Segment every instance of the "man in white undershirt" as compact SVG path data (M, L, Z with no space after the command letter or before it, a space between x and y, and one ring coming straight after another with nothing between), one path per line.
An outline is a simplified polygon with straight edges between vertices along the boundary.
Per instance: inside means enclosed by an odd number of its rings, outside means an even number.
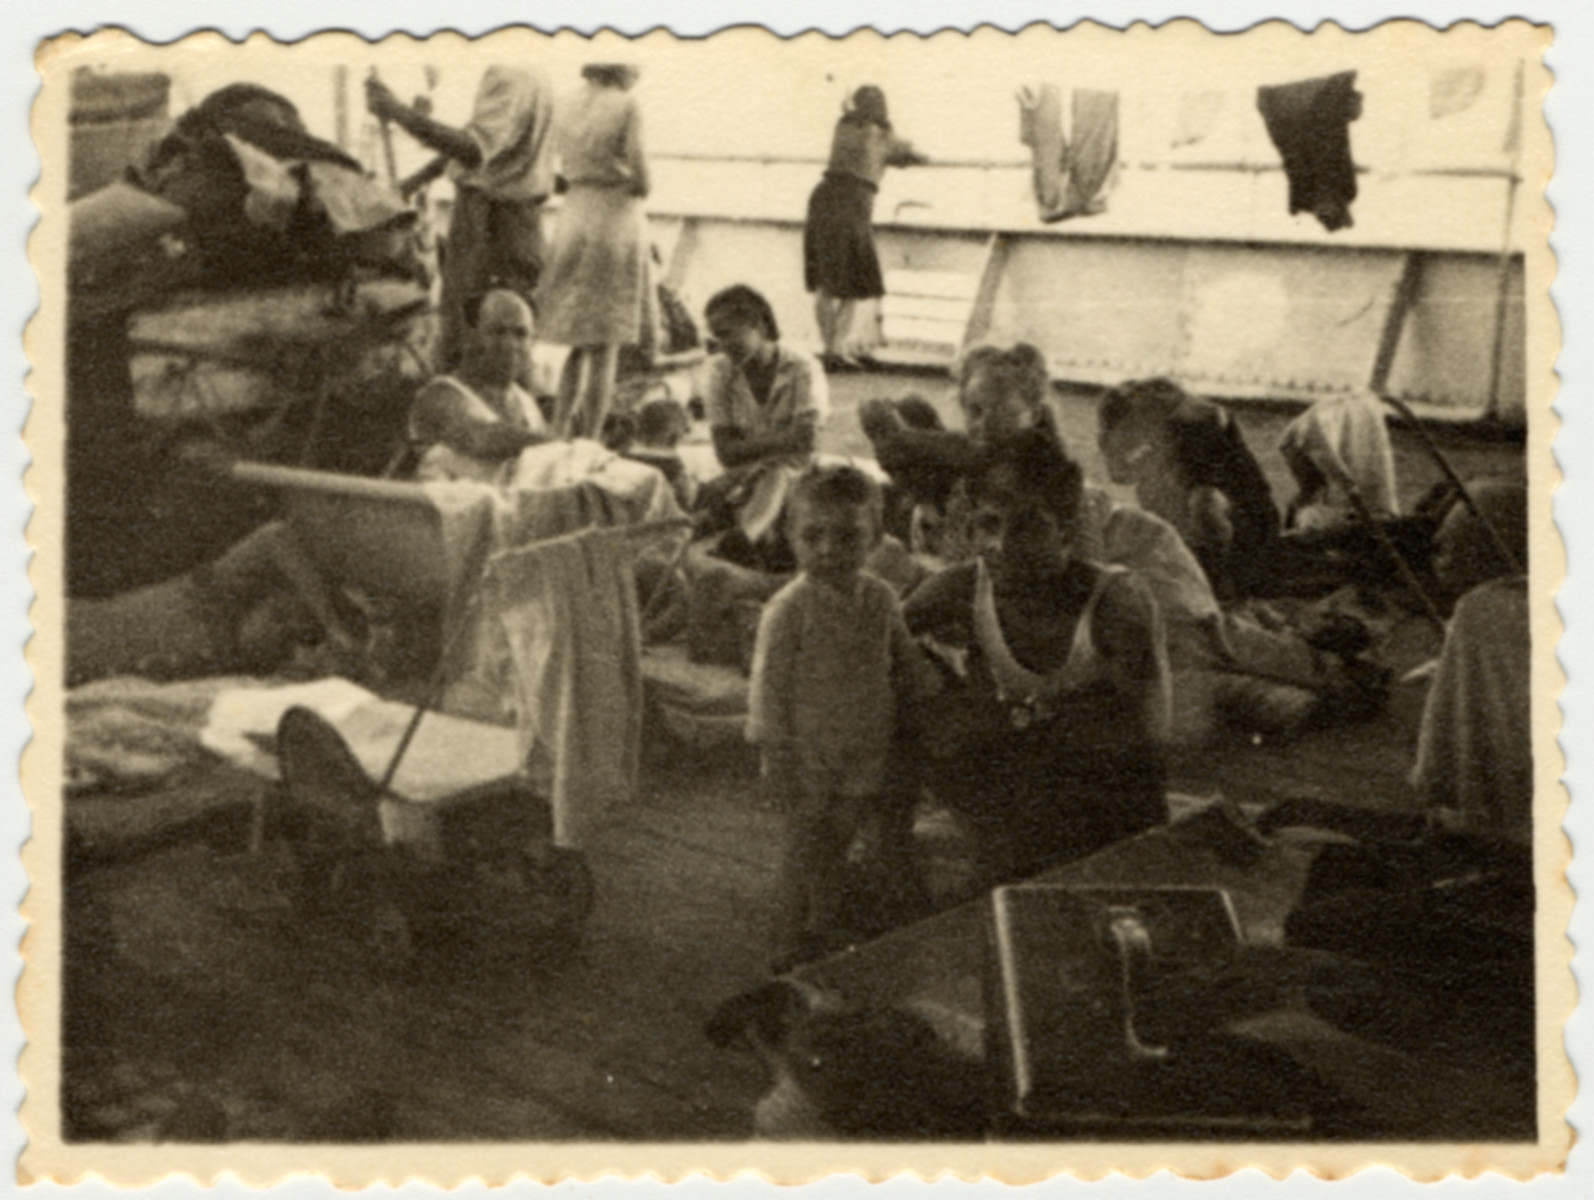
M534 397L518 381L529 366L534 323L531 307L512 290L496 289L485 293L478 307L467 305L466 352L457 371L433 378L419 391L410 415L410 439L423 453L415 476L423 480L452 479L492 480L504 463L515 458L525 448L551 440L551 430Z

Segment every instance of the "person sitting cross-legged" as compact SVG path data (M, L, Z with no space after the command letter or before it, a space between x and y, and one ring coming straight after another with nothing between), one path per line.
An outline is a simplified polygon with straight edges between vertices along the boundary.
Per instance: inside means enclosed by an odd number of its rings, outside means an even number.
M908 628L948 662L954 679L924 713L925 786L967 826L974 839L982 883L992 885L1030 875L1058 862L1080 857L1166 821L1164 749L1168 735L1170 676L1161 615L1145 584L1131 571L1088 561L1076 552L1082 497L1082 472L1048 433L1033 429L996 437L982 451L982 462L967 478L973 525L982 538L979 556L926 580L903 606Z

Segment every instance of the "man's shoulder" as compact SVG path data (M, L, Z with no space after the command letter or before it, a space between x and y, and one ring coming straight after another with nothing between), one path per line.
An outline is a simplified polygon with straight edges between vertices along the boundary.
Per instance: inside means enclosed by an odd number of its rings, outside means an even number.
M783 620L812 602L814 584L804 575L799 573L779 589L763 604L763 621L768 622Z
M1500 620L1514 617L1527 611L1528 603L1527 579L1523 576L1506 576L1487 581L1469 590L1456 602L1452 626L1462 625L1475 629L1498 628Z
M444 398L467 397L473 395L471 389L456 377L450 374L440 374L433 376L422 383L417 392L418 397L434 397Z

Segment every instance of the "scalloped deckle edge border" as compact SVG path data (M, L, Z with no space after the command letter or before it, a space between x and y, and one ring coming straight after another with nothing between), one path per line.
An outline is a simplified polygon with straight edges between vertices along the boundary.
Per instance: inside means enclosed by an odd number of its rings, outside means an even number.
M326 1146L296 1144L138 1145L62 1142L55 1104L59 1076L60 910L63 617L61 589L65 234L66 82L73 66L106 56L250 53L330 62L357 53L470 55L475 70L488 52L540 43L547 35L516 27L473 39L448 31L423 40L398 32L373 41L345 31L315 34L286 46L258 32L237 43L216 32L200 32L155 50L123 30L63 36L42 46L36 59L44 82L32 114L33 135L46 167L32 197L42 215L28 245L44 298L26 333L33 405L26 432L35 465L29 471L35 635L27 654L37 685L26 707L36 735L23 756L23 777L35 830L23 853L32 888L22 907L29 924L17 1000L29 1039L20 1067L29 1091L21 1114L29 1139L18 1169L22 1182L102 1180L132 1186L180 1176L207 1184L228 1178L259 1186L315 1175L340 1186L418 1182L450 1188L470 1181L731 1178L746 1175L792 1184L845 1172L875 1181L901 1175L1028 1182L1063 1176L1094 1180L1116 1172L1142 1179L1165 1169L1189 1179L1213 1179L1251 1168L1282 1178L1298 1171L1333 1180L1373 1167L1394 1168L1419 1181L1496 1172L1521 1179L1562 1169L1572 1140L1565 1116L1576 1087L1561 1035L1576 998L1566 931L1573 896L1564 876L1571 849L1559 826L1565 810L1557 698L1564 681L1554 650L1562 626L1552 599L1564 576L1565 557L1548 502L1561 477L1551 449L1558 422L1552 410L1561 330L1549 290L1556 268L1549 241L1554 218L1543 192L1553 169L1553 147L1541 106L1551 78L1541 64L1551 31L1516 19L1489 31L1530 59L1519 200L1534 236L1526 253L1527 351L1534 638L1540 1127L1538 1143L1487 1145L1421 1144L784 1144L585 1143ZM868 28L840 37L812 31L782 39L757 26L738 26L700 41L737 45L739 70L749 71L748 54L767 54L775 71L784 45L824 40L867 63L955 38L983 47L998 39L1066 39L1071 53L1114 41L1179 42L1194 52L1215 35L1252 43L1259 55L1308 37L1286 21L1267 21L1239 34L1212 35L1197 21L1182 19L1154 28L1137 22L1124 33L1090 21L1063 30L1037 23L1010 34L993 27L883 36ZM1426 23L1398 19L1354 33L1324 22L1311 36L1387 54L1437 36ZM674 35L657 28L637 38L558 32L599 51L674 43ZM1439 35L1483 36L1481 26L1463 21Z

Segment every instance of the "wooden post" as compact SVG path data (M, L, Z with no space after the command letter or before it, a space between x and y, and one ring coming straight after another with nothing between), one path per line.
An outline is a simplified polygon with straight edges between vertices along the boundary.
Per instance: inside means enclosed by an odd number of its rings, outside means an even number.
M1415 303L1420 289L1426 257L1420 252L1412 251L1405 255L1401 275L1396 285L1382 331L1371 374L1369 386L1373 392L1381 395L1387 391L1388 380L1397 354L1407 315Z
M1491 417L1499 417L1505 337L1513 262L1512 231L1517 193L1520 182L1519 166L1522 131L1524 75L1523 64L1519 59L1516 71L1512 118L1509 136L1510 160L1496 292L1495 319L1491 352L1487 414Z
M334 136L334 140L339 148L347 152L350 148L349 107L348 89L349 71L346 64L338 64L333 70Z
M980 279L964 333L962 348L965 352L985 339L989 333L994 302L1006 264L1009 242L1002 233L993 233L987 241L983 258Z

